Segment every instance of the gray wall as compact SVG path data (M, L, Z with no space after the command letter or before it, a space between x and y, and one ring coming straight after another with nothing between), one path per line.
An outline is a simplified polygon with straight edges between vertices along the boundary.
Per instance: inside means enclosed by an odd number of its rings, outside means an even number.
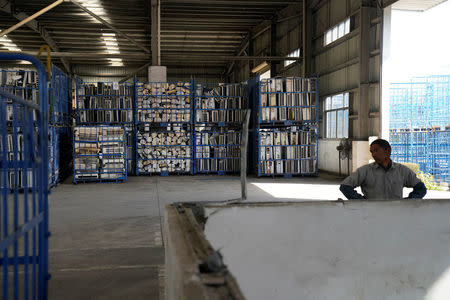
M303 51L302 10L302 5L293 5L278 13L274 18L276 24L276 39L272 43L271 25L275 22L268 20L255 27L250 34L252 43L246 50L248 55L261 56L265 55L284 56L301 47L306 58L305 65L311 70L308 75L318 74L320 78L319 90L320 98L320 135L324 138L323 102L326 97L345 92L350 92L350 106L349 137L354 140L367 141L369 136L381 136L380 111L380 104L381 100L380 91L381 65L380 58L382 18L382 9L376 0L328 0L326 1L307 1L309 22L310 26L305 29L305 36L310 45L310 52ZM323 45L324 34L329 29L348 18L351 18L351 30L349 34L326 46ZM241 81L253 76L250 71L253 66L258 65L261 61L241 62L236 64L230 77L230 81L235 82ZM272 68L272 76L302 76L302 63L295 63L285 68L281 61ZM335 171L338 167L338 161L320 164L322 170ZM335 143L321 141L322 145L329 148L324 149L323 153L330 153L335 150ZM395 1L381 1L383 6Z
M273 20L268 20L263 22L254 28L250 33L253 52L252 56L286 56L294 50L301 48L302 19L301 15L302 9L302 5L292 5L276 14ZM256 75L250 72L253 67L259 65L263 61L257 61L251 62L245 61L236 64L230 77L230 82L240 82ZM282 61L275 61L271 63L275 65L271 76L301 76L301 64L297 62L285 67ZM273 53L271 47L271 26L276 27L276 40L275 38ZM246 53L250 55L251 49L246 47Z
M312 70L320 76L319 92L320 96L320 112L321 137L324 137L323 101L326 97L345 92L350 92L350 104L349 137L354 140L367 140L369 136L381 136L380 111L380 74L381 68L380 57L381 23L382 9L378 7L376 1L352 0L329 0L312 12L313 21L312 44ZM350 34L324 47L323 42L325 32L349 17L351 18L351 27ZM321 170L333 171L337 170L338 160L320 164ZM322 149L324 153L331 153L336 150L330 139L322 140L320 144L328 149Z

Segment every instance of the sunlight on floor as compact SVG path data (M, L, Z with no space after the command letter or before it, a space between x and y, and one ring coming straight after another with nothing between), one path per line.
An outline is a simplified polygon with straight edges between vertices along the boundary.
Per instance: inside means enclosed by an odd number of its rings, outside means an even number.
M251 183L262 190L267 193L276 198L295 199L318 200L336 200L344 197L339 190L339 185L311 184L278 183Z
M427 300L439 300L450 299L450 266L440 277L433 285L429 291L428 292L425 298Z
M320 200L336 200L339 198L346 199L339 189L339 185L335 184L311 184L289 183L250 183L275 198L286 199ZM450 192L440 191L428 191L425 197L427 199L446 199L450 198ZM403 193L403 197L407 197L412 190L411 188L404 188ZM359 193L362 194L360 186L355 190Z

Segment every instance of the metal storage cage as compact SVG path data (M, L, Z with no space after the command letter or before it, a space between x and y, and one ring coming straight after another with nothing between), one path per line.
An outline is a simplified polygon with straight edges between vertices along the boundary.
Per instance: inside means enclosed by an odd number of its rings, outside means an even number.
M429 168L431 174L433 174L436 180L440 182L450 183L450 126L446 126L445 130L435 131L430 131L431 148Z
M135 161L134 156L135 148L135 131L134 127L135 111L135 85L128 83L106 82L83 82L80 78L76 78L76 83L77 87L76 92L76 102L77 116L76 121L77 125L124 125L126 130L127 140L127 168L128 174L134 174L135 168L134 169Z
M260 83L258 110L258 118L259 124L287 125L306 124L310 124L317 125L318 95L317 78L309 78L289 77L287 78L276 78L262 79Z
M249 108L249 90L247 81L242 83L230 84L223 83L217 84L197 84L195 91L195 122L194 131L195 137L194 141L195 161L195 166L194 173L207 174L215 174L222 175L236 173L240 171L242 124L244 121L246 112Z
M51 114L50 123L53 125L60 125L66 127L70 125L71 121L72 100L70 96L71 94L72 79L57 67L53 65L52 67L51 86Z
M70 77L63 72L57 67L53 65L50 84L51 93L50 110L50 124L49 131L51 144L50 148L51 178L50 185L54 186L69 175L68 168L72 161L71 151L67 144L67 143L71 144L71 123L72 119L71 115L72 111L72 104L71 91L72 81ZM60 172L62 168L64 172Z
M122 182L127 179L126 134L123 126L113 125L102 125L94 126L83 125L74 127L73 134L73 155L74 159L73 168L73 181L75 184L80 182L84 183L89 181L102 182Z
M449 182L449 165L450 159L448 155L449 144L448 131L450 116L450 76L413 77L410 82L391 84L390 91L390 138L392 149L392 157L396 162L418 163L421 171L432 174L437 182Z
M133 100L134 86L128 83L106 82L84 82L79 78L76 79L76 98L77 120L77 125L100 124L133 124Z
M48 102L47 75L44 67L39 60L29 55L0 53L0 60L26 60L32 62L36 68L39 81L35 89L25 89L20 91L19 95L13 95L15 91L10 88L0 87L0 129L1 133L0 148L0 206L2 213L0 217L0 264L3 274L0 281L2 299L47 299L48 295L48 240L49 236L48 213ZM27 97L35 90L38 97L32 98Z
M157 174L164 176L171 174L193 174L193 137L192 133L193 111L193 82L150 82L146 83L135 80L136 92L136 147L136 174L140 175Z
M263 176L282 175L285 177L290 177L294 175L316 175L318 167L317 162L318 153L317 152L317 140L318 130L314 127L308 129L303 127L291 126L286 127L270 128L260 129L258 137L258 147L257 152L259 153L258 162L258 176Z
M59 152L60 150L59 137L62 131L58 129L62 127L67 128L70 126L70 114L71 100L69 96L71 83L71 79L58 68L53 65L50 79L49 122L50 126L48 131L49 147L49 186L53 187L60 181L60 166L70 165L71 156L64 155L61 162ZM39 91L38 85L39 83L37 72L33 70L22 70L0 70L0 86L15 95L34 103L38 103Z
M137 168L136 173L140 175L159 174L162 176L167 176L170 174L192 174L192 140L190 127L181 125L170 125L166 127L152 127L147 124L139 124L137 127L137 142L136 146Z
M252 81L252 86L254 101L253 108L257 113L253 120L254 131L253 136L254 144L253 148L255 173L259 176L278 176L291 177L295 175L306 176L318 176L318 106L319 102L318 89L318 77L306 78L290 77L288 78L274 78Z

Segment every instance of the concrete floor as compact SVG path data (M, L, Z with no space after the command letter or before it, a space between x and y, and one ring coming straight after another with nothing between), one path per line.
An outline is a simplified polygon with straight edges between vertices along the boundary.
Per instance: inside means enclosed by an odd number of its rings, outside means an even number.
M164 254L161 235L160 219L165 205L175 202L200 201L219 201L240 198L240 184L239 177L197 176L176 177L129 177L128 182L121 184L82 184L74 185L70 183L61 184L52 190L50 197L50 224L52 235L50 242L50 270L52 277L50 284L50 299L160 299L163 292L162 284L164 276ZM290 179L278 178L250 178L248 188L249 201L297 201L303 199L336 199L342 196L337 187L342 179L325 174L317 178L294 178ZM449 193L440 191L434 198L449 197Z

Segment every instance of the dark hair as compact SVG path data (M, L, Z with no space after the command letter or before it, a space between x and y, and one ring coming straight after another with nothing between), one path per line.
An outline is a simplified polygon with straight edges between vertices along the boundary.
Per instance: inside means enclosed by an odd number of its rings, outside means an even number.
M376 139L378 140L374 140L370 145L370 146L374 145L378 145L384 149L387 150L391 151L391 147L388 141L387 141L383 139Z

